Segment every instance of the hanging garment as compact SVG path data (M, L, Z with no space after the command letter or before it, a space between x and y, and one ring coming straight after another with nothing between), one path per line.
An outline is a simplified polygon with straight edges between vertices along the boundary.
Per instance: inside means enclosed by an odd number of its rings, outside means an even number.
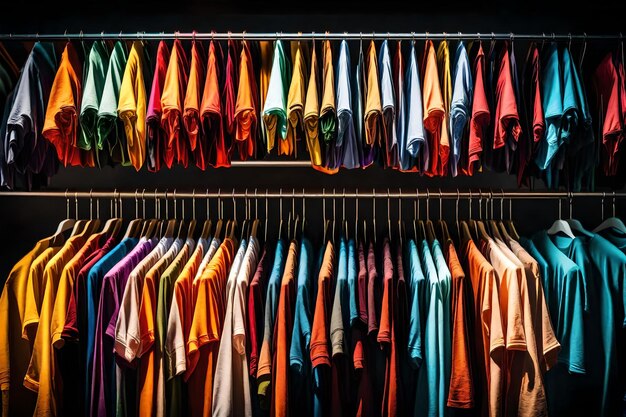
M298 42L294 61L293 72L288 93L287 104L287 135L285 139L285 143L286 149L292 150L296 148L298 143L302 138L304 127L303 115L305 107L306 91L307 69L300 41ZM291 151L286 154L291 154Z
M79 117L81 129L77 144L80 148L88 151L93 150L96 159L96 163L101 167L108 159L108 152L102 152L104 149L103 144L98 141L97 126L97 116L103 92L105 83L106 74L110 57L108 49L104 41L95 41L92 45L87 60L86 78L84 84Z
M161 106L162 110L161 121L161 126L165 135L166 140L166 144L163 155L165 164L170 169L175 161L184 167L188 166L190 148L190 144L185 132L183 119L185 94L187 87L189 72L189 63L181 42L177 39L173 43L161 96Z
M414 165L416 171L420 171L420 164L417 162L424 156L428 157L429 151L424 129L424 123L421 85L417 57L415 49L415 42L411 42L411 47L409 55L409 60L406 75L406 111L408 115L406 123L406 145L400 147L400 159L403 169L409 169Z
M348 169L360 168L359 148L355 132L354 119L352 109L351 69L349 48L347 42L343 41L340 47L340 52L338 64L337 85L337 116L338 126L336 146L336 152L341 161L341 166Z
M244 41L242 46L236 104L234 114L234 126L235 142L238 148L241 160L246 160L255 154L257 127L257 97L258 93L254 76L254 71L249 49L248 44Z
M444 114L441 128L440 145L439 149L440 171L439 175L443 176L447 176L450 150L450 134L449 130L450 122L450 106L452 95L452 87L449 46L447 40L443 40L439 45L437 49L437 66L439 74L439 80L443 102Z
M219 65L216 50L216 44L212 41L209 48L206 76L202 98L200 114L202 126L201 127L204 139L197 143L196 165L202 169L206 168L206 164L216 167L226 167L230 166L230 148L226 141L224 130L224 121L219 82L220 76Z
M273 46L271 41L259 41L258 44L260 50L261 62L259 73L259 89L260 109L264 109L270 81L273 59ZM266 131L264 124L263 117L260 118L261 126L261 132L264 143L267 144Z
M474 78L475 82L473 91L472 110L469 133L468 163L465 169L467 175L472 176L477 168L481 171L481 156L491 118L489 104L486 93L485 82L485 57L481 43L479 42L478 52L474 61Z
M166 136L161 124L162 112L161 97L164 86L170 55L169 48L165 42L161 41L158 46L154 73L148 105L146 119L147 144L148 154L148 170L152 172L156 172L160 171L164 156L166 141Z
M365 85L364 85L366 77L365 70L365 64L362 40L359 44L359 52L357 64L355 68L355 72L352 81L354 87L352 90L353 94L352 98L353 108L353 117L357 142L357 150L359 157L359 163L362 168L365 168L373 162L370 158L370 155L363 155L366 148L365 139L364 113L366 98ZM366 147L371 150L371 147Z
M125 44L121 41L117 41L111 53L102 96L98 110L97 130L98 134L98 142L103 144L102 148L106 142L109 154L113 163L119 163L124 166L130 165L130 161L128 153L127 141L122 123L118 118L118 104L121 84L128 57L128 52Z
M135 41L131 49L126 66L121 84L117 112L124 125L129 157L132 165L138 172L143 165L146 157L146 87L144 74L146 73L147 57L143 42Z
M467 151L463 146L464 141L463 139L467 134L468 122L471 116L470 112L471 100L473 89L469 58L467 51L463 42L459 42L455 55L455 60L454 81L450 109L451 156L450 161L450 171L453 177L457 177L459 170L459 162Z
M331 42L327 40L323 44L323 48L322 91L322 97L319 118L319 125L324 147L324 166L328 169L333 170L338 169L341 163L341 159L338 154L336 145L337 135L337 121L335 88L336 88Z
M191 57L187 88L185 93L183 119L185 131L188 138L190 150L193 156L196 166L202 170L206 170L208 153L205 151L208 149L207 138L204 134L201 121L201 103L204 91L205 75L205 69L204 52L202 46L199 42L192 42ZM219 87L214 91L218 93Z
M423 114L429 153L424 155L422 162L421 171L428 176L439 176L443 174L443 170L440 158L441 152L441 137L445 115L444 100L442 94L437 67L437 61L432 41L428 40L425 45L424 57L422 62L423 100L424 110Z
M311 69L309 77L304 110L304 126L307 148L312 165L315 169L322 169L322 158L320 146L319 131L319 88L318 83L319 73L317 61L315 45L313 43L311 61Z
M52 43L46 43L36 42L33 47L24 66L11 96L7 97L3 115L2 146L4 158L0 162L1 186L12 189L18 186L22 177L28 188L33 184L34 176L40 174L45 177L50 177L58 171L59 164L54 147L41 136L45 123L46 109L54 79L57 66L57 60Z
M404 59L402 53L402 45L400 41L398 41L396 47L396 51L393 62L393 82L394 88L395 106L397 113L397 119L395 123L396 136L398 142L396 151L397 155L396 156L398 161L397 168L401 170L405 170L402 164L402 155L406 159L406 145L406 121L407 117L406 112L406 105L404 81L405 69Z
M364 152L366 161L372 161L378 157L375 151L376 147L381 145L382 132L383 126L381 96L379 84L378 63L375 44L372 39L368 50L366 63L367 67L367 73L365 85L365 94L366 98L365 103L365 145Z
M379 61L381 97L383 127L382 132L382 141L385 145L385 166L398 169L398 141L396 127L396 109L395 105L396 99L393 82L393 74L392 65L387 39L381 45L379 52Z
M43 135L55 149L58 159L66 166L83 166L94 167L93 153L77 148L77 137L79 128L78 119L82 89L82 69L75 49L69 41L65 46L57 72L52 85L46 111L46 117L42 131Z
M279 145L278 150L278 154L292 155L293 149L293 143L287 143L283 144L287 135L287 113L288 81L290 74L289 62L286 57L282 41L278 39L275 43L272 68L267 94L262 112L263 118L263 122L267 144L267 151L269 152L274 148L277 137Z
M227 135L227 147L229 150L229 158L233 151L236 143L235 138L235 117L239 80L239 55L237 52L237 46L236 41L228 40L227 53L222 98L224 125Z

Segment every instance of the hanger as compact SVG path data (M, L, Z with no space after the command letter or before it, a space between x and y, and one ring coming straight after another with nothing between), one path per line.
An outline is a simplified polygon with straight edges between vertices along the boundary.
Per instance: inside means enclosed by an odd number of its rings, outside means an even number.
M193 237L197 223L196 216L195 193L195 189L193 189L192 192L192 218L189 223L189 225L187 231L187 238L193 238ZM182 203L183 204L182 209L183 216L184 218L185 210L185 201L183 198Z
M230 229L228 235L229 238L235 242L236 242L235 238L235 234L237 226L237 208L235 196L235 191L233 188L232 192L233 210L233 219L230 223Z
M390 191L388 187L387 190L387 237L389 241L392 241L391 223L390 216Z
M181 219L178 225L178 229L177 238L182 240L186 240L188 235L188 229L185 225L185 203L183 198L182 203ZM174 219L177 220L177 208L176 189L174 189L173 197L174 203Z
M570 226L572 230L589 237L593 237L593 234L585 229L582 224L579 220L573 218L572 213L573 215L573 193L568 191L569 218L566 221Z
M372 240L374 244L375 246L377 242L377 238L376 215L376 191L374 187L372 190L372 214L373 212L372 219Z
M470 239L473 240L478 239L478 235L476 223L472 215L472 204L473 206L472 193L470 189L468 192L468 217L467 224L470 234Z
M222 213L221 200L221 189L218 188L217 207L217 212L218 218L217 222L214 236L217 240L221 238L221 232L223 225ZM207 201L207 214L208 212L208 205L209 203ZM207 191L207 196L208 194L208 189Z
M431 244L436 240L436 236L433 223L430 219L430 194L428 188L426 192L427 192L426 212L426 214L427 212L425 225L426 231L426 236L429 244Z
M492 236L501 241L504 242L504 240L501 235L499 229L498 225L494 218L493 211L493 194L491 190L489 193L489 200L488 200L490 207L490 217L488 221L488 223L491 233Z
M50 237L51 241L51 246L57 246L64 241L64 237L63 233L73 228L76 220L70 217L70 201L67 195L68 191L66 189L65 193L66 201L66 218L60 222L54 234Z
M502 236L506 239L506 243L507 245L513 240L518 240L513 238L508 232L505 226L504 221L503 213L504 197L504 192L502 191L500 202L500 219L497 223L497 225Z
M212 222L210 218L210 208L209 191L207 188L206 193L206 219L203 225L203 227L200 236L201 239L208 240L210 237L212 226Z
M398 235L400 247L402 250L404 244L403 239L403 231L402 210L402 206L401 189L399 189L398 206Z
M131 220L128 225L126 232L123 237L124 238L136 237L140 231L142 220L139 216L138 201L138 191L136 188L135 193L135 219ZM121 200L120 203L121 206Z
M424 221L419 217L421 216L420 209L419 191L420 190L416 189L416 202L417 200L416 209L416 218L418 218L417 224L420 238L420 240L424 240L427 238L425 226Z
M241 236L240 240L242 241L245 237L248 237L247 228L246 230L249 221L248 210L248 190L246 187L244 196L244 218L241 229Z
M604 230L609 229L613 229L619 232L619 233L626 234L626 227L622 221L615 216L616 208L615 192L613 192L612 209L612 217L604 220L604 200L607 193L603 193L602 202L602 223L592 231L595 233L598 233Z
M158 223L158 219L154 218L147 220L146 217L146 212L145 189L143 189L141 197L142 201L142 216L144 219L143 227L140 233L140 236L148 238L151 238L154 231ZM156 212L155 215L156 218Z
M117 190L114 190L113 194L114 196L111 201L110 210L110 218L104 225L102 229L101 233L105 234L109 237L116 237L120 230L122 225L122 219L117 216L117 202L115 196L117 194ZM113 203L115 200L115 215L113 212Z
M335 242L336 234L336 190L337 189L333 188L333 209L332 228L332 241Z
M457 231L459 240L464 247L467 242L472 241L472 238L468 224L465 220L459 222L459 211L460 193L457 188L457 198L455 210L456 214L457 224ZM469 217L471 217L471 197L468 201Z
M520 236L517 231L514 222L512 218L512 200L513 199L509 198L509 213L508 220L505 225L507 226L508 233L514 240L518 241L520 240ZM504 192L501 188L502 196L504 196Z
M163 234L165 237L172 238L174 237L175 230L177 222L176 219L176 213L174 213L174 217L163 223L166 224L166 229L164 233ZM166 220L169 216L168 197L168 191L166 188L165 195L165 202L166 214L165 216Z
M76 191L74 196L75 208L75 222L73 226L72 230L70 234L70 237L78 235L85 231L85 227L87 226L87 222L84 220L80 220L78 214L78 200Z
M279 219L280 219L279 223L278 240L282 239L282 234L284 220L283 222L283 205L282 192L282 188L280 188L279 191Z
M448 228L447 223L443 218L442 208L443 198L442 193L440 188L439 190L439 216L438 225L440 229L442 240L442 242L446 242L450 240L451 238Z
M571 229L570 224L563 220L562 219L562 202L560 197L559 199L559 217L547 231L548 235L554 235L560 233L562 233L574 240L575 236Z
M255 188L255 217L251 227L250 236L256 239L257 238L257 234L258 228L260 222L258 216L258 203L257 192L257 188ZM304 196L304 191L303 194Z
M477 236L481 239L487 241L491 238L490 237L486 230L485 225L482 218L482 192L479 188L479 220L476 221L475 224Z

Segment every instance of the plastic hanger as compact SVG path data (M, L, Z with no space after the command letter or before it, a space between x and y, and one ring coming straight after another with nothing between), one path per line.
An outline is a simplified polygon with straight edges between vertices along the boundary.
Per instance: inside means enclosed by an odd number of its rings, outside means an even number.
M57 246L64 241L64 233L69 230L73 228L76 220L70 217L70 200L67 194L67 189L65 193L66 201L66 218L60 222L54 234L50 237L51 241L51 246Z
M602 223L596 227L593 231L594 233L598 233L604 230L609 229L613 229L622 234L626 234L626 227L622 221L615 216L616 210L615 197L616 193L613 191L612 210L612 217L604 220L604 200L607 193L603 193L602 202Z
M560 197L559 199L559 217L547 231L548 235L554 235L560 233L562 233L573 239L576 237L571 229L570 224L563 220L562 219L562 202Z

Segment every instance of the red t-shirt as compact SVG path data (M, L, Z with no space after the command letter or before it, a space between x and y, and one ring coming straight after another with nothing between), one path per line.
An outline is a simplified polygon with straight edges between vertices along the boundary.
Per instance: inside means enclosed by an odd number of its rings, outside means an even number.
M470 127L468 157L468 164L464 171L466 175L472 176L477 166L480 170L480 161L482 150L483 139L487 133L487 131L490 121L490 112L485 90L484 75L485 55L481 44L480 43L478 52L474 62L474 89Z
M158 172L161 167L166 138L161 125L162 108L161 105L161 93L163 89L169 60L169 50L165 41L160 41L157 51L156 62L146 117L146 131L148 155L148 170L152 172Z

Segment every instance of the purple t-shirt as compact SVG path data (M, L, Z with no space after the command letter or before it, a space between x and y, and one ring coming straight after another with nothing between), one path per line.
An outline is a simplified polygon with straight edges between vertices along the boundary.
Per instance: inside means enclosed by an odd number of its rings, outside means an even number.
M128 277L137 264L151 251L156 244L156 239L147 240L143 237L132 251L120 261L104 276L101 291L96 326L93 361L91 407L91 414L101 416L113 416L115 409L115 393L116 387L115 380L114 341L115 326L120 305Z

